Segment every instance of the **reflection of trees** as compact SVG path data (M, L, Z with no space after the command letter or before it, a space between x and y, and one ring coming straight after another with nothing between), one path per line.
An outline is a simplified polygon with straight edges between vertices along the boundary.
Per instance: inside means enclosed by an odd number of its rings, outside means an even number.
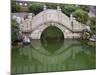
M11 27L11 33L12 31L11 35L12 39L12 43L14 43L17 39L18 41L19 31L19 24L14 20L12 20Z
M36 59L33 58L31 59L31 57L32 55L31 55L32 53L31 52L29 53L30 50L29 51L27 51L27 48L26 49L25 48L21 48L18 50L18 48L16 52L14 50L13 52L15 52L15 53L13 53L13 55L12 55L12 61L11 62L12 64L11 64L11 72L13 75L15 75L16 73L29 73L29 72L36 72L37 71L37 66L41 66L41 63ZM22 52L19 52L19 50L21 49ZM25 55L27 55L26 57ZM29 49L29 48L28 48ZM22 53L22 54L21 54ZM24 53L24 54L23 53ZM22 54L23 54L23 55Z
M48 27L42 32L41 37L41 42L43 47L50 52L53 53L57 50L62 46L64 41L64 37L63 33L58 27L54 26L50 26ZM48 33L49 33L49 34L48 35Z
M78 44L70 44L70 45L66 47L66 45L64 46L53 54L53 55L48 54L48 51L44 49L40 49L39 51L39 49L35 49L35 47L33 48L28 48L30 47L20 49L20 52L25 55L28 56L26 55L30 56L31 59L34 58L41 62L43 64L51 64L49 63L55 64L53 63L57 64L55 63L61 63L71 57L73 58L71 59L75 59L77 54L81 53L82 52L86 54L87 55L91 54L89 50L85 51L87 50L84 50L79 42L76 43ZM50 61L52 62L49 62Z
M52 54L47 51L47 50L43 48L40 41L35 40L32 44L33 44L32 47L26 46L19 49L19 52L18 51L14 53L18 53L18 54L15 55L17 59L15 60L17 61L13 60L16 62L16 64L19 63L19 64L15 66L14 64L13 70L14 68L15 72L24 72L22 73L31 72L37 72L56 71L67 70L66 66L67 62L69 64L69 68L73 69L71 70L79 68L81 69L83 66L83 68L87 67L85 63L85 61L86 63L88 59L90 61L88 62L95 61L91 59L91 56L94 58L95 57L90 54L92 54L91 51L92 49L93 51L93 48L85 45L85 44L80 43L82 42L71 40L73 41L69 40L65 40L63 46L57 51ZM81 58L82 56L83 60L82 58L80 62L80 59L78 59L78 57L81 53L82 54L80 58ZM84 58L84 56L86 57L88 58ZM77 67L78 65L80 66L78 67ZM89 48L90 50L88 50ZM75 61L76 59L76 63ZM79 62L80 64L78 64ZM77 66L75 66L76 64ZM73 61L75 62L72 62ZM72 66L74 67L71 67Z

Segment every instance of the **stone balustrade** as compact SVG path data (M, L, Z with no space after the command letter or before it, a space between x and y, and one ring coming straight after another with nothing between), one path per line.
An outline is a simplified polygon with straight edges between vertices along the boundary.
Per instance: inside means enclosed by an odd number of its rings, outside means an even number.
M87 25L82 24L74 19L73 18L72 16L70 17L67 16L59 10L49 9L45 9L45 10L41 12L33 17L32 14L29 13L28 18L23 21L20 25L22 33L23 32L31 32L30 36L34 39L40 39L41 35L41 34L43 31L45 29L51 25L54 26L58 27L61 31L62 29L62 31L64 35L65 40L67 38L77 38L81 37L80 33L78 32L80 32L87 27L85 26Z

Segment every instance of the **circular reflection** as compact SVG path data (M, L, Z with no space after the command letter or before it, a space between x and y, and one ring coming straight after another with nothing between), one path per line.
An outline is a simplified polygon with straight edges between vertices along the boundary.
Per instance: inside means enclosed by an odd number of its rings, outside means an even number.
M62 31L57 27L53 26L50 26L44 30L41 35L41 43L44 48L50 52L52 52L52 53L56 51L60 48L61 48L62 44L63 46L64 40L64 36Z

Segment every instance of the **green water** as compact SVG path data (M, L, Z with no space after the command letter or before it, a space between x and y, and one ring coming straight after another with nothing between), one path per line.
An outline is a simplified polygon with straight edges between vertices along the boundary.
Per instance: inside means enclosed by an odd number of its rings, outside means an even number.
M44 41L46 42L39 40L33 40L31 45L27 46L23 46L22 48L22 46L17 48L12 48L12 54L11 59L12 57L11 64L11 73L15 75L16 74L31 73L46 72L63 71L81 70L90 69L95 69L96 67L96 51L95 46L89 45L78 40L65 40L61 41L63 40L58 41L55 39L50 39L52 40Z

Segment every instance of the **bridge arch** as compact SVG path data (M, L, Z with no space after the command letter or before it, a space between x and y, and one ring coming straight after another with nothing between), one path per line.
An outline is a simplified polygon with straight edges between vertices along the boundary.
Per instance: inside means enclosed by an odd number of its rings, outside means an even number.
M72 37L68 35L70 34L71 36L72 32L72 31L69 30L69 29L58 23L52 22L46 22L48 23L44 23L42 24L38 27L32 31L31 35L32 39L40 39L41 37L42 32L47 28L50 26L54 26L60 29L62 32L64 36L65 39L66 37L70 38ZM49 33L48 32L48 34L49 34Z
M74 19L72 18L74 17L69 17L64 14L64 12L63 14L61 10L51 9L45 9L45 10L34 16L31 14L28 15L29 17L23 21L22 22L20 25L20 28L22 32L30 32L30 35L32 39L40 39L41 34L45 28L46 29L49 25L50 27L50 25L58 27L62 32L63 32L64 36L65 39L70 38L77 38L81 37L80 33L83 29L87 28L85 27L87 26L80 23Z

